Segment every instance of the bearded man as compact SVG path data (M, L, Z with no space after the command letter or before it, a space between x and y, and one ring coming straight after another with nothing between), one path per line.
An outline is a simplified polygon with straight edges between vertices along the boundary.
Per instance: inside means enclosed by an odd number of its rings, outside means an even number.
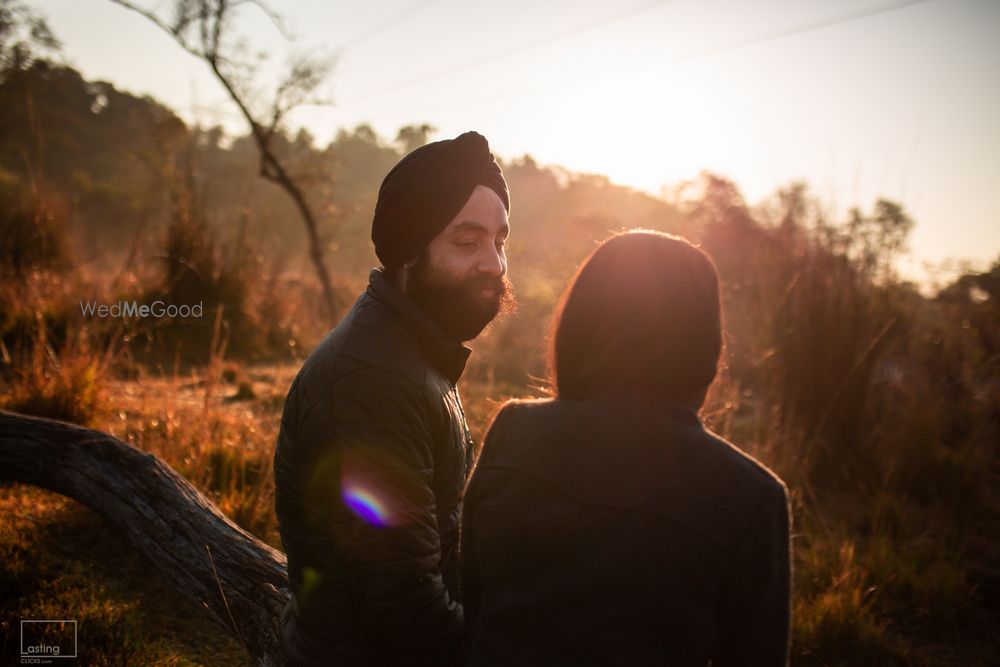
M469 131L457 138L428 144L408 154L387 174L380 189L372 226L372 238L381 267L371 272L368 287L345 317L312 352L293 381L285 403L275 455L276 509L282 543L287 553L291 599L282 616L281 644L290 665L459 665L465 658L463 619L458 582L457 541L461 495L472 460L473 446L456 386L471 350L461 344L476 337L485 326L512 304L505 252L509 206L508 187L484 137Z

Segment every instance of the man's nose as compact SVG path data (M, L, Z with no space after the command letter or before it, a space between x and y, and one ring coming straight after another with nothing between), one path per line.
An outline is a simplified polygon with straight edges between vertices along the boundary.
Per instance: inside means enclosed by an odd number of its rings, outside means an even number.
M480 260L479 270L493 276L503 276L506 272L506 262L501 251L494 246L490 246L484 253Z

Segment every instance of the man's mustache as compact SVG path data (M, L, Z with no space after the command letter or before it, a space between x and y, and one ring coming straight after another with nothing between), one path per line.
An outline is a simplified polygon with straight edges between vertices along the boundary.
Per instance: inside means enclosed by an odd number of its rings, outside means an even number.
M506 275L502 276L495 276L488 274L480 274L469 278L464 282L464 287L471 292L478 292L489 288L494 290L499 298L503 296L509 291L511 286L510 282Z

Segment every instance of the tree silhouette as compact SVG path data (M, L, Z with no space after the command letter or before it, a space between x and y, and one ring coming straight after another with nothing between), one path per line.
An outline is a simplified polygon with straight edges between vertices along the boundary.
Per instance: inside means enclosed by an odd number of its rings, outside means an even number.
M408 153L428 143L429 136L436 131L435 127L426 123L419 125L408 125L401 128L397 133L396 142L401 146L403 153Z
M51 31L44 18L21 3L13 0L0 0L0 81L4 80L10 71L24 69L42 54L53 55L59 52L61 44Z
M251 84L256 73L256 67L232 35L234 11L242 5L251 4L265 12L279 30L285 32L281 18L262 2L233 0L174 0L173 15L169 20L153 10L147 9L127 0L110 0L116 4L138 13L172 36L183 49L207 63L213 73L248 124L260 154L260 175L282 187L293 201L306 228L310 247L310 256L324 293L328 314L331 320L337 316L339 304L325 262L316 216L301 185L275 150L275 138L280 132L284 120L291 110L309 101L332 67L332 63L327 59L305 56L294 58L277 86L266 111L255 110L254 97Z

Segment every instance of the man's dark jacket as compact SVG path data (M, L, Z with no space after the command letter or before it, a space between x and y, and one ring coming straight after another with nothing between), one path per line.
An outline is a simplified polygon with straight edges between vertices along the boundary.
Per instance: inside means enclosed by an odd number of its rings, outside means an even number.
M455 386L470 350L444 338L438 328L377 269L366 290L347 315L313 351L291 385L284 408L274 461L278 526L287 557L292 599L284 614L282 640L290 664L355 665L409 664L446 665L462 659L463 617L459 599L457 549L460 498L471 461L472 443Z
M559 399L508 404L495 418L466 494L462 532L462 587L472 665L707 665L781 665L786 664L790 615L789 512L784 484L758 462L703 428L695 412L639 395L583 401Z

